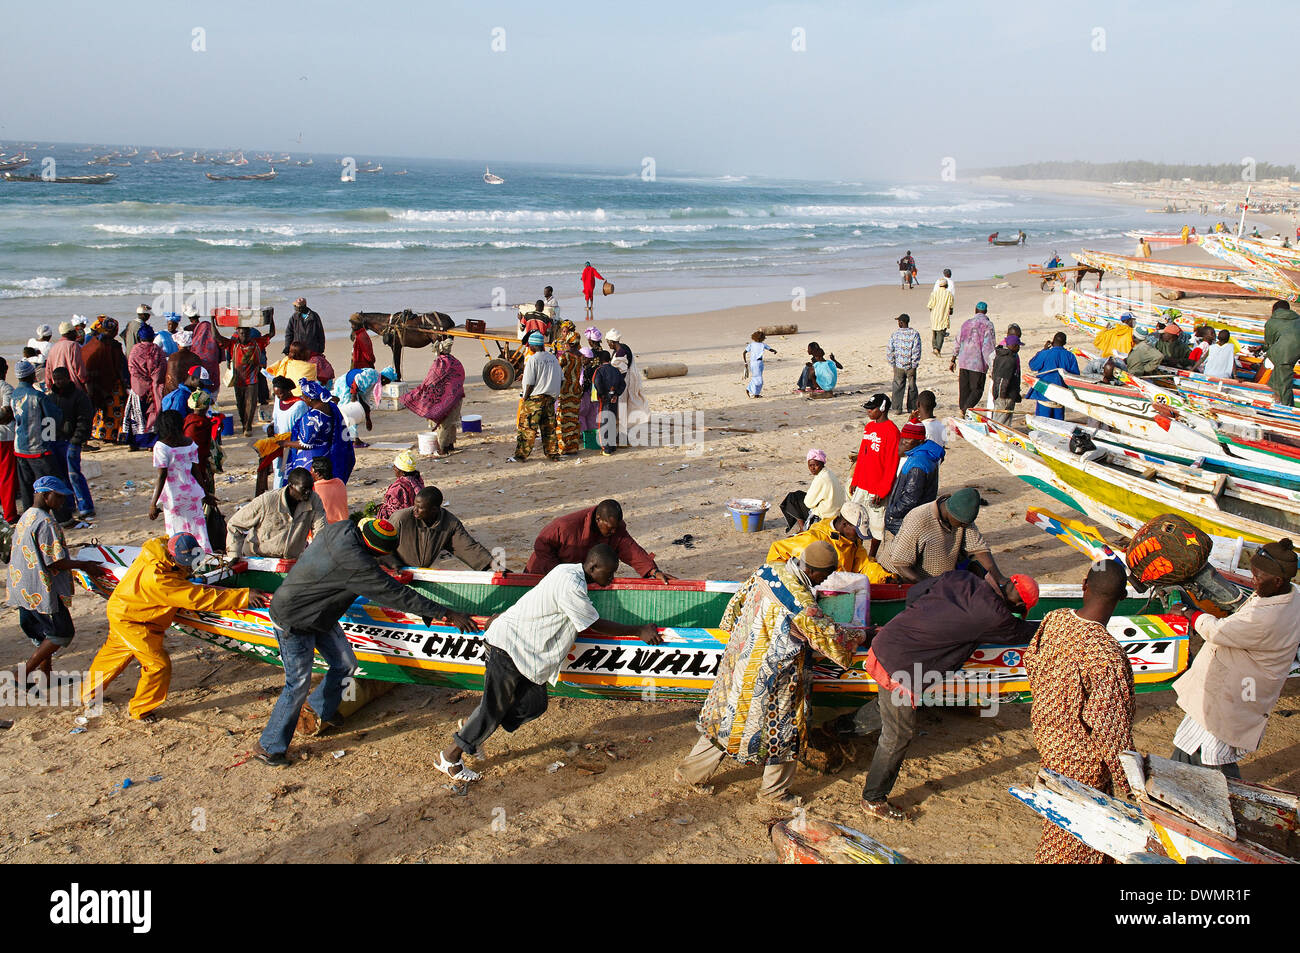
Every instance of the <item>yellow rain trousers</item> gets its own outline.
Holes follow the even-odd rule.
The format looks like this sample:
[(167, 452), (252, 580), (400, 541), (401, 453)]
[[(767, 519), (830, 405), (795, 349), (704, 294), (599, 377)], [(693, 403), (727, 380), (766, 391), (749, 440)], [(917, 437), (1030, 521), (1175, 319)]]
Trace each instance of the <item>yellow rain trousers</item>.
[(110, 597), (107, 608), (110, 631), (106, 642), (94, 658), (81, 702), (87, 703), (95, 693), (104, 689), (135, 659), (141, 666), (141, 676), (129, 709), (130, 717), (139, 719), (161, 705), (166, 698), (171, 676), (171, 660), (164, 646), (164, 635), (179, 609), (215, 611), (243, 609), (248, 607), (250, 589), (229, 589), (191, 584), (170, 559), (166, 550), (166, 536), (148, 541)]

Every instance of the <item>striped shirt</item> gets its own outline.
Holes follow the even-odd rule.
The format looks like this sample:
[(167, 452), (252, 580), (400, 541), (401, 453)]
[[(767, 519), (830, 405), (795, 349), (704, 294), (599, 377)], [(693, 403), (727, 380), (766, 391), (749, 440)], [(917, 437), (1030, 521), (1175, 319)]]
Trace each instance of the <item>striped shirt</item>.
[(599, 615), (588, 595), (583, 566), (578, 563), (566, 563), (554, 567), (541, 582), (495, 620), (485, 635), (486, 642), (507, 652), (520, 674), (539, 685), (557, 683), (560, 668), (578, 634), (598, 621)]
[(1195, 754), (1199, 751), (1202, 764), (1208, 766), (1216, 766), (1235, 763), (1255, 749), (1238, 748), (1222, 741), (1213, 735), (1188, 714), (1179, 725), (1173, 740), (1174, 746), (1187, 754)]
[(990, 551), (990, 547), (975, 525), (961, 526), (955, 531), (950, 531), (940, 519), (938, 504), (948, 499), (946, 495), (938, 500), (915, 508), (907, 514), (888, 548), (887, 568), (918, 566), (929, 576), (938, 576), (955, 569), (960, 558), (976, 553)]

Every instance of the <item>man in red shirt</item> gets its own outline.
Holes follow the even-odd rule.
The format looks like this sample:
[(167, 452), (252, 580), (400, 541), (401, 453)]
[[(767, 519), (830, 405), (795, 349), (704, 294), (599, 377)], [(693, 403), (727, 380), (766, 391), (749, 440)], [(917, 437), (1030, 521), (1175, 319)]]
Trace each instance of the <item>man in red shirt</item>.
[(868, 411), (868, 418), (850, 486), (851, 499), (866, 506), (871, 539), (868, 549), (869, 556), (874, 559), (885, 531), (885, 508), (898, 471), (900, 433), (897, 427), (888, 417), (892, 400), (885, 393), (878, 393), (862, 406)]
[(581, 279), (586, 307), (586, 317), (590, 320), (594, 318), (593, 303), (594, 286), (597, 279), (604, 281), (604, 277), (587, 261), (581, 274)]
[(568, 514), (554, 520), (540, 532), (534, 543), (534, 550), (525, 567), (527, 573), (544, 574), (562, 563), (582, 563), (592, 546), (603, 543), (611, 547), (621, 562), (627, 564), (641, 576), (667, 582), (674, 578), (658, 568), (652, 554), (648, 554), (627, 532), (620, 503), (608, 498), (594, 507)]

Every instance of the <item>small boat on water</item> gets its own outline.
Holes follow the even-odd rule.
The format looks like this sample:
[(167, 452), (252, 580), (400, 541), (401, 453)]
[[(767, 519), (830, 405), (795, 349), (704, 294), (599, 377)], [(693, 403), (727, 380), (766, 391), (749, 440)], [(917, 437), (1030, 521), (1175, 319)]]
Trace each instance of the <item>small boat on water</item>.
[[(668, 583), (617, 577), (609, 588), (591, 590), (591, 598), (602, 617), (629, 624), (655, 623), (661, 630), (665, 643), (654, 646), (633, 639), (608, 637), (589, 631), (579, 634), (551, 693), (567, 697), (702, 700), (709, 690), (729, 636), (717, 626), (739, 582), (679, 581)], [(484, 672), (482, 632), (463, 632), (439, 620), (426, 626), (420, 618), (358, 599), (340, 621), (361, 667), (357, 677), (481, 691)], [(1181, 616), (1143, 614), (1161, 607), (1149, 597), (1132, 593), (1120, 605), (1108, 628), (1129, 656), (1138, 692), (1165, 689), (1188, 665), (1187, 623)], [(540, 581), (540, 576), (409, 568), (395, 575), (400, 582), (451, 608), (472, 614), (480, 624), (512, 605)], [(1028, 680), (1022, 664), (1023, 645), (981, 645), (958, 673), (925, 689), (931, 704), (971, 705), (996, 697), (1001, 703), (1029, 700)], [(181, 632), (258, 661), (279, 665), (279, 647), (266, 609), (225, 612), (181, 611), (174, 624)], [(867, 651), (861, 650), (848, 670), (822, 660), (813, 666), (813, 703), (837, 706), (859, 705), (879, 689), (862, 668)], [(226, 586), (247, 586), (266, 591), (276, 590), (293, 564), (274, 559), (245, 559), (203, 574), (199, 581)], [(77, 558), (101, 562), (109, 572), (102, 580), (75, 573), (80, 585), (107, 598), (140, 549), (100, 545), (81, 550)], [(881, 625), (904, 608), (906, 586), (873, 584), (864, 618)], [(860, 593), (822, 593), (821, 608), (846, 626), (858, 618)], [(1044, 585), (1033, 615), (1080, 604), (1079, 586)]]
[(995, 232), (989, 235), (987, 240), (989, 244), (1000, 246), (1008, 246), (1025, 245), (1027, 242), (1027, 234), (1020, 230), (1015, 238), (1007, 239), (999, 238), (999, 232)]
[(212, 173), (205, 173), (206, 177), (212, 181), (268, 181), (277, 178), (277, 171), (273, 168), (269, 172), (254, 174), (232, 175), (220, 175)]
[(358, 167), (355, 171), (358, 173), (378, 173), (383, 171), (382, 164), (375, 166), (370, 166)]
[(38, 175), (20, 175), (7, 172), (3, 174), (5, 180), (11, 182), (51, 183), (56, 184), (105, 184), (117, 178), (117, 173), (106, 173), (94, 175), (72, 176), (58, 176), (50, 178), (44, 178)]
[(24, 154), (12, 157), (6, 157), (0, 156), (0, 172), (6, 172), (16, 170), (30, 164), (31, 160)]
[(498, 184), (504, 184), (505, 180), (501, 177), (491, 173), (489, 168), (485, 166), (485, 172), (483, 176), (483, 181), (487, 184), (497, 185)]

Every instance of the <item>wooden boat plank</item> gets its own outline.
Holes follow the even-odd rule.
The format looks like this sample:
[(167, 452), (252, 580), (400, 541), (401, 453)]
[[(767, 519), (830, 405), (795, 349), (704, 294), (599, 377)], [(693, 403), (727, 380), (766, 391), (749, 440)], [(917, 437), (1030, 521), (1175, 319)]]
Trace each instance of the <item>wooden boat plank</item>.
[(1149, 797), (1177, 811), (1201, 826), (1216, 832), (1232, 841), (1236, 839), (1236, 827), (1229, 801), (1226, 779), (1220, 771), (1181, 763), (1151, 754), (1146, 761), (1147, 778), (1144, 790)]

